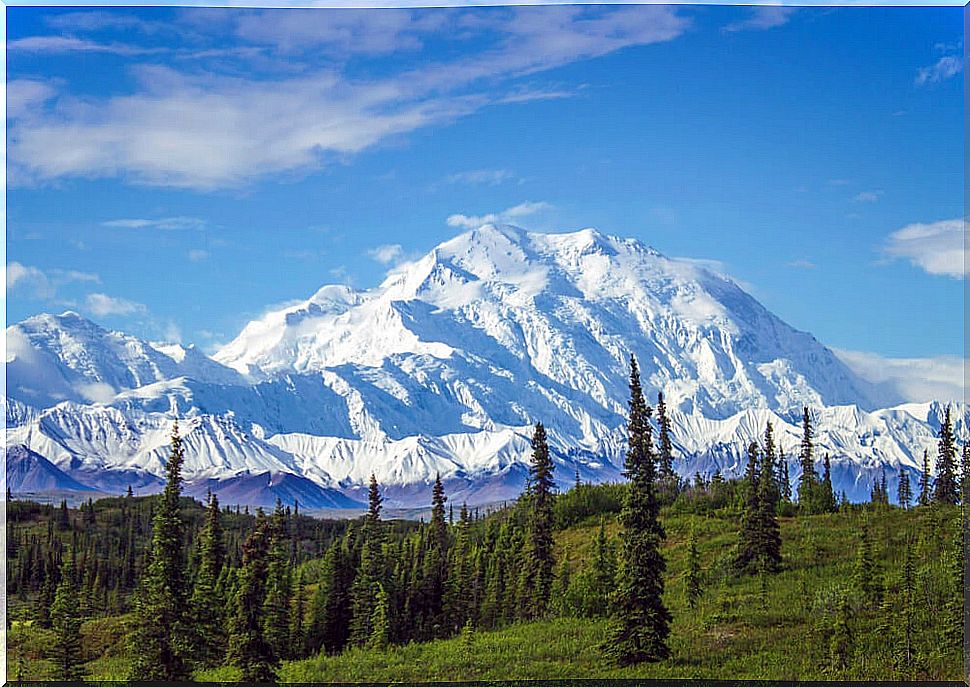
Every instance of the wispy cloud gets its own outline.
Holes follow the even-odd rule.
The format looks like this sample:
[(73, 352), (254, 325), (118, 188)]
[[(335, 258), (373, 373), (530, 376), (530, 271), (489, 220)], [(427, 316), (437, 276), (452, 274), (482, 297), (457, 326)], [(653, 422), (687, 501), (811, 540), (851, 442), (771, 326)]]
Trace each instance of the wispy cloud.
[(159, 48), (147, 48), (121, 43), (103, 43), (80, 38), (65, 36), (31, 36), (7, 42), (7, 51), (12, 52), (39, 53), (53, 54), (78, 52), (83, 53), (104, 53), (125, 56), (132, 56), (157, 54), (166, 50)]
[(852, 199), (854, 202), (861, 203), (875, 203), (883, 196), (884, 192), (881, 190), (876, 190), (872, 191), (863, 191), (856, 194)]
[(114, 297), (101, 293), (92, 293), (87, 296), (85, 302), (87, 310), (94, 315), (99, 317), (116, 316), (124, 316), (136, 314), (143, 314), (147, 312), (146, 306), (142, 304), (122, 298)]
[(404, 250), (400, 244), (383, 244), (367, 251), (368, 256), (380, 263), (384, 265), (388, 265), (398, 262), (403, 258)]
[[(309, 13), (288, 10), (241, 14), (225, 28), (249, 43), (239, 48), (270, 46), (281, 54), (296, 51), (304, 61), (316, 60), (318, 66), (294, 74), (292, 60), (278, 60), (274, 71), (255, 72), (246, 68), (231, 72), (200, 69), (182, 71), (160, 65), (133, 66), (137, 87), (129, 93), (100, 97), (79, 97), (62, 88), (35, 95), (31, 107), (24, 107), (10, 120), (8, 138), (8, 179), (12, 185), (42, 184), (56, 179), (118, 177), (130, 183), (210, 190), (240, 186), (269, 174), (305, 173), (360, 152), (382, 142), (429, 126), (446, 124), (493, 104), (568, 95), (572, 88), (516, 87), (516, 80), (580, 60), (598, 57), (626, 48), (673, 40), (686, 30), (690, 22), (672, 8), (660, 6), (597, 8), (559, 6), (511, 8), (472, 14), (463, 10), (316, 11)], [(478, 40), (483, 48), (463, 57), (431, 57), (419, 68), (405, 66), (378, 78), (363, 80), (352, 77), (341, 60), (353, 54), (374, 55), (420, 49), (430, 37), (440, 40)], [(124, 48), (70, 37), (40, 37), (18, 49), (103, 50)], [(321, 55), (343, 57), (321, 61)]]
[(201, 230), (206, 228), (207, 224), (204, 220), (192, 217), (179, 216), (156, 219), (128, 218), (111, 220), (102, 222), (102, 226), (113, 228), (132, 229), (181, 230)]
[(752, 8), (747, 18), (727, 24), (722, 30), (726, 32), (734, 32), (756, 30), (766, 30), (782, 26), (788, 23), (797, 8), (764, 6)]
[(506, 182), (514, 180), (517, 178), (514, 173), (506, 169), (479, 169), (460, 172), (447, 176), (447, 183), (452, 184), (479, 185), (496, 186)]
[(453, 214), (446, 219), (448, 226), (457, 228), (474, 229), (486, 224), (510, 223), (525, 217), (541, 212), (551, 210), (554, 206), (545, 202), (525, 202), (496, 213), (489, 213), (482, 215)]
[(888, 358), (874, 353), (833, 349), (836, 355), (862, 378), (896, 394), (900, 400), (908, 402), (953, 401), (965, 399), (967, 391), (965, 372), (968, 361), (958, 356), (943, 356), (927, 358)]
[(947, 55), (940, 58), (932, 65), (925, 67), (919, 69), (915, 81), (916, 85), (921, 86), (933, 83), (938, 83), (957, 75), (963, 70), (963, 58), (957, 55)]
[(190, 249), (187, 255), (190, 261), (195, 262), (199, 262), (207, 259), (210, 255), (208, 251), (201, 249)]
[(916, 223), (908, 225), (889, 235), (884, 251), (889, 255), (906, 259), (930, 274), (948, 276), (962, 280), (968, 273), (966, 249), (966, 223), (960, 218), (929, 223)]
[(797, 259), (787, 263), (787, 266), (797, 269), (811, 270), (816, 268), (818, 266), (813, 262), (806, 259)]

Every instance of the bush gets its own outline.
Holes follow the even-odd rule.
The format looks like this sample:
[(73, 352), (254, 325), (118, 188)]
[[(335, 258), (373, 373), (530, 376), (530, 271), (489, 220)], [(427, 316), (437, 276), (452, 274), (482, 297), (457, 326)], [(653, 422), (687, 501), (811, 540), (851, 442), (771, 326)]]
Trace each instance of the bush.
[(553, 509), (557, 529), (564, 529), (595, 515), (620, 512), (628, 488), (626, 484), (606, 483), (597, 485), (581, 484), (566, 492), (557, 496)]

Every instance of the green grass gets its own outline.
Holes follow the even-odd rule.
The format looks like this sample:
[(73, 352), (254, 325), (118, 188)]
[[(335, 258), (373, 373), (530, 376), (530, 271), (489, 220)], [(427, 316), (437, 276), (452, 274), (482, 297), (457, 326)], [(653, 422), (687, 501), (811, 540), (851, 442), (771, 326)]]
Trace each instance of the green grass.
[[(668, 515), (663, 520), (668, 536), (665, 550), (669, 569), (665, 600), (674, 617), (670, 641), (673, 657), (662, 663), (620, 669), (605, 663), (599, 648), (608, 635), (608, 621), (601, 619), (555, 618), (452, 639), (375, 650), (351, 649), (338, 656), (321, 656), (284, 663), (279, 674), (282, 681), (425, 681), (585, 678), (906, 679), (960, 679), (960, 655), (940, 655), (939, 609), (928, 608), (918, 644), (923, 658), (912, 674), (894, 673), (877, 628), (880, 612), (857, 599), (852, 582), (856, 545), (863, 518), (867, 517), (881, 580), (883, 571), (900, 571), (908, 535), (918, 530), (925, 533), (917, 545), (917, 575), (926, 598), (931, 598), (945, 576), (940, 548), (953, 536), (953, 513), (931, 509), (916, 511), (851, 509), (845, 513), (781, 519), (784, 569), (768, 578), (765, 590), (759, 576), (736, 576), (730, 567), (738, 526), (734, 517)], [(127, 673), (121, 617), (87, 621), (82, 628), (89, 679), (121, 679)], [(848, 589), (854, 610), (851, 622), (856, 654), (848, 671), (836, 671), (827, 657), (826, 637), (819, 623), (833, 594)], [(10, 675), (17, 676), (18, 659), (27, 678), (43, 679), (52, 669), (44, 654), (51, 640), (49, 631), (24, 622), (15, 622), (9, 635), (8, 660)], [(601, 518), (593, 516), (557, 534), (558, 554), (567, 556), (574, 573), (588, 561)], [(696, 529), (700, 554), (704, 565), (704, 594), (694, 611), (687, 608), (685, 597), (686, 540), (692, 524)], [(224, 667), (198, 672), (195, 679), (211, 681), (238, 680), (236, 669)], [(614, 516), (607, 516), (607, 532), (614, 537), (619, 532)]]

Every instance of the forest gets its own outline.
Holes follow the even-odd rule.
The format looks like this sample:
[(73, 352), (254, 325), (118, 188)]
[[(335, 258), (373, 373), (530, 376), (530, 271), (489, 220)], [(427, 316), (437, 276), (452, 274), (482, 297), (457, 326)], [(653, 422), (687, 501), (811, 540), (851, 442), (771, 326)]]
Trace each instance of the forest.
[(804, 408), (798, 484), (792, 483), (769, 426), (748, 445), (744, 478), (679, 479), (673, 468), (673, 439), (662, 393), (653, 408), (644, 397), (635, 359), (631, 358), (627, 453), (623, 483), (555, 488), (555, 465), (541, 421), (534, 426), (528, 484), (514, 505), (484, 510), (451, 503), (438, 476), (427, 522), (384, 519), (381, 485), (371, 477), (367, 514), (355, 520), (325, 520), (301, 514), (299, 504), (277, 504), (273, 512), (221, 506), (214, 495), (203, 504), (181, 495), (183, 450), (177, 423), (173, 427), (165, 490), (157, 496), (108, 498), (84, 503), (79, 509), (7, 499), (8, 675), (19, 680), (317, 681), (436, 680), (592, 677), (717, 677), (791, 679), (955, 679), (962, 676), (965, 525), (960, 505), (970, 499), (969, 447), (958, 448), (948, 410), (939, 435), (933, 479), (927, 453), (918, 484), (903, 478), (891, 500), (884, 475), (866, 504), (851, 504), (832, 489), (828, 456), (817, 456), (810, 409)]

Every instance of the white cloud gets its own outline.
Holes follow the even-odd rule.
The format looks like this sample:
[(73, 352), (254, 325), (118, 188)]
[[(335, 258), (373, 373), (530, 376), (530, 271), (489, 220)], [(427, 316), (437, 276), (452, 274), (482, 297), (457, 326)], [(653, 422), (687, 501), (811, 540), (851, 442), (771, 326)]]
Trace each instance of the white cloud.
[(7, 291), (20, 291), (29, 297), (41, 300), (49, 300), (54, 298), (59, 287), (72, 282), (85, 283), (100, 283), (99, 275), (74, 270), (52, 269), (46, 272), (34, 266), (28, 266), (14, 261), (6, 264), (5, 275), (6, 287)]
[(86, 307), (92, 314), (99, 317), (112, 316), (122, 316), (136, 314), (142, 314), (147, 312), (147, 308), (142, 304), (121, 298), (112, 297), (102, 293), (92, 293), (87, 296), (86, 301)]
[(190, 249), (187, 254), (190, 261), (194, 262), (198, 262), (207, 259), (210, 255), (208, 251), (201, 249)]
[(471, 216), (463, 214), (454, 214), (448, 217), (446, 221), (449, 227), (471, 229), (477, 228), (485, 224), (494, 224), (509, 223), (524, 217), (552, 209), (553, 206), (545, 202), (525, 202), (499, 212), (476, 216)]
[(76, 52), (87, 53), (103, 53), (127, 56), (154, 54), (164, 51), (157, 48), (146, 48), (120, 43), (101, 43), (94, 41), (67, 36), (31, 36), (7, 42), (7, 50), (13, 52), (56, 54)]
[(968, 361), (958, 356), (943, 356), (928, 358), (887, 358), (874, 353), (832, 349), (839, 358), (863, 379), (880, 386), (907, 402), (949, 401), (964, 400), (967, 392), (965, 372)]
[(778, 27), (787, 24), (797, 8), (789, 7), (764, 6), (752, 8), (748, 18), (731, 23), (723, 27), (724, 32), (736, 32), (752, 30), (765, 30)]
[[(12, 186), (39, 184), (62, 178), (119, 178), (131, 183), (210, 190), (241, 186), (268, 174), (305, 173), (420, 128), (445, 124), (506, 99), (509, 81), (629, 47), (672, 40), (683, 33), (690, 23), (673, 9), (660, 6), (605, 8), (555, 7), (498, 8), (483, 14), (449, 10), (359, 12), (353, 15), (338, 10), (307, 13), (307, 22), (323, 22), (328, 26), (298, 30), (303, 13), (289, 10), (257, 14), (230, 27), (246, 40), (267, 42), (282, 50), (303, 49), (306, 60), (333, 53), (391, 54), (402, 49), (419, 49), (425, 40), (478, 40), (483, 47), (471, 56), (446, 59), (439, 52), (419, 67), (364, 80), (348, 77), (340, 60), (328, 59), (320, 67), (304, 68), (294, 76), (293, 61), (279, 63), (269, 77), (244, 68), (233, 72), (180, 71), (159, 65), (134, 67), (137, 87), (131, 92), (102, 97), (78, 96), (65, 91), (35, 94), (34, 107), (22, 108), (8, 129), (8, 179)], [(539, 93), (550, 98), (550, 89), (529, 89), (527, 100)], [(557, 97), (570, 89), (555, 89)]]
[(798, 269), (814, 269), (818, 266), (811, 261), (806, 259), (797, 259), (787, 263), (787, 266)]
[(114, 228), (139, 229), (180, 230), (202, 230), (207, 226), (205, 221), (199, 218), (178, 216), (158, 219), (143, 219), (133, 218), (119, 219), (102, 222), (102, 226)]
[(964, 278), (968, 272), (966, 249), (966, 225), (963, 219), (953, 219), (929, 223), (916, 223), (908, 225), (891, 234), (884, 249), (891, 256), (905, 258), (928, 273), (936, 275), (944, 275), (959, 279)]
[(864, 191), (857, 194), (851, 199), (855, 202), (862, 203), (875, 203), (881, 198), (884, 192), (881, 190), (877, 190), (873, 191)]
[(495, 186), (516, 178), (514, 174), (510, 171), (505, 169), (480, 169), (476, 170), (470, 170), (452, 174), (447, 177), (447, 182), (451, 184), (482, 185)]
[(948, 79), (960, 73), (963, 69), (963, 62), (960, 56), (952, 55), (948, 55), (940, 58), (937, 62), (930, 66), (920, 68), (915, 79), (916, 84), (921, 86), (931, 83), (937, 83)]
[(404, 253), (402, 246), (399, 244), (383, 244), (367, 251), (367, 254), (373, 259), (382, 264), (387, 265), (400, 261)]

